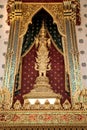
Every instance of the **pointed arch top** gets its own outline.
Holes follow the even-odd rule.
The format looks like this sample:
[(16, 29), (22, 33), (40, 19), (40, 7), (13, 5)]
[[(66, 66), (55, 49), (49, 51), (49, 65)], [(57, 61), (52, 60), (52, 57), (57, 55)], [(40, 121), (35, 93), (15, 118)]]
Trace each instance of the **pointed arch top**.
[(32, 19), (35, 14), (40, 10), (42, 9), (42, 8), (52, 16), (53, 20), (53, 22), (55, 22), (57, 24), (59, 32), (61, 35), (65, 35), (64, 21), (63, 14), (63, 4), (59, 3), (56, 4), (54, 3), (47, 4), (43, 3), (44, 4), (38, 3), (39, 4), (35, 3), (29, 4), (26, 3), (22, 5), (23, 18), (22, 19), (20, 31), (20, 36), (22, 36), (26, 33), (27, 27), (29, 23), (32, 23)]
[[(36, 13), (32, 18), (32, 23), (28, 24), (27, 30), (25, 35), (24, 36), (23, 40), (22, 55), (25, 55), (25, 50), (28, 50), (30, 48), (31, 44), (33, 44), (35, 37), (37, 37), (37, 35), (38, 35), (42, 25), (42, 24), (44, 20), (44, 24), (48, 33), (46, 34), (49, 34), (50, 38), (52, 38), (55, 42), (61, 53), (62, 51), (63, 53), (62, 41), (62, 37), (59, 32), (57, 28), (57, 24), (53, 22), (53, 18), (52, 17), (47, 11), (42, 8), (43, 9), (41, 9), (37, 12)], [(28, 41), (28, 44), (25, 42)], [(31, 37), (32, 35), (32, 39)], [(56, 33), (53, 33), (54, 32)], [(60, 40), (57, 40), (58, 39)]]

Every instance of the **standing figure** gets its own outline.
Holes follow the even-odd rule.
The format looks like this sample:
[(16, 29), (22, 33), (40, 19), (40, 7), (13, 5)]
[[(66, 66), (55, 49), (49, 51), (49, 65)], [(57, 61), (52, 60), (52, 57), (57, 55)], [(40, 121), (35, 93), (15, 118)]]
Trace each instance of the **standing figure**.
[(47, 40), (46, 35), (46, 31), (43, 23), (41, 30), (40, 29), (40, 34), (38, 38), (34, 39), (36, 40), (36, 45), (38, 48), (36, 61), (35, 66), (35, 70), (38, 70), (39, 72), (39, 76), (43, 76), (46, 77), (46, 71), (50, 70), (51, 68), (50, 60), (49, 56), (49, 52), (48, 47), (50, 44), (50, 39), (48, 38)]

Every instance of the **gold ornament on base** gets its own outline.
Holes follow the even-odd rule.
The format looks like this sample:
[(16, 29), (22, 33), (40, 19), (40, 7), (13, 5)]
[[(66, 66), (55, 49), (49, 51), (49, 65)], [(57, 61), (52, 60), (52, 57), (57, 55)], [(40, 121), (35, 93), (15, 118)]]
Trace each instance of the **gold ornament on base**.
[(14, 109), (19, 110), (21, 109), (21, 104), (19, 100), (17, 100), (14, 105)]
[(70, 102), (66, 99), (64, 103), (63, 102), (63, 107), (65, 110), (69, 110), (71, 107), (71, 106)]

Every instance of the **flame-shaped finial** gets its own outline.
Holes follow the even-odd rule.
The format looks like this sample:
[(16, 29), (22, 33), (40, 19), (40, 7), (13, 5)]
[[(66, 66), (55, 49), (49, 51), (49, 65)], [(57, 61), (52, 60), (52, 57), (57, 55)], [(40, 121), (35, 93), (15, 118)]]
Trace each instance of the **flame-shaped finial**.
[(42, 26), (40, 31), (40, 35), (41, 37), (45, 37), (46, 35), (46, 31), (44, 21), (42, 21)]

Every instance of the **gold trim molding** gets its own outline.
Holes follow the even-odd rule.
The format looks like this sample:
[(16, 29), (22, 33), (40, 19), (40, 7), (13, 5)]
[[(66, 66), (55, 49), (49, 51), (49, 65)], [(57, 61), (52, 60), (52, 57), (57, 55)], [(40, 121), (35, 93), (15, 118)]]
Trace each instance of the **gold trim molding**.
[(83, 126), (87, 126), (87, 111), (83, 112), (85, 111), (72, 111), (74, 112), (67, 110), (69, 111), (61, 111), (55, 110), (57, 111), (51, 110), (46, 111), (48, 110), (44, 111), (46, 110), (42, 111), (38, 110), (31, 111), (33, 110), (27, 111), (23, 111), (25, 110), (16, 111), (12, 110), (10, 111), (6, 111), (0, 112), (0, 127), (4, 128), (3, 127), (24, 126), (51, 126), (49, 127), (54, 126), (81, 126), (79, 125)]

